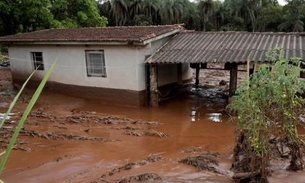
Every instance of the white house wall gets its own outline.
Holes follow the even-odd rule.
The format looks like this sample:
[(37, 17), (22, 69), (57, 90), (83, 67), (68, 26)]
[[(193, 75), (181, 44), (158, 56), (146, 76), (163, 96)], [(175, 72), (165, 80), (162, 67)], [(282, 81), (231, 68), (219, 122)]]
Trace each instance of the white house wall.
[[(76, 46), (60, 45), (51, 45), (47, 46), (39, 45), (28, 45), (20, 46), (14, 45), (9, 47), (9, 53), (11, 64), (11, 70), (14, 78), (24, 80), (34, 70), (30, 52), (43, 52), (43, 59), (45, 67), (45, 71), (38, 71), (35, 75), (35, 80), (40, 80), (46, 71), (56, 58), (58, 58), (58, 62), (49, 80), (60, 83), (81, 86), (96, 87), (116, 89), (124, 89), (136, 91), (142, 91), (146, 89), (146, 75), (144, 59), (152, 54), (166, 42), (171, 38), (167, 37), (153, 42), (145, 46), (126, 45), (120, 46), (90, 46), (80, 45)], [(105, 61), (107, 77), (87, 77), (85, 50), (104, 50)], [(160, 86), (172, 83), (177, 82), (177, 65), (160, 65), (158, 71), (158, 85)], [(188, 66), (188, 64), (183, 64), (183, 79), (189, 79), (191, 76), (191, 70)]]
[[(173, 37), (167, 37), (162, 39), (161, 39), (150, 44), (143, 48), (139, 48), (138, 51), (139, 65), (138, 63), (137, 71), (138, 77), (139, 87), (142, 91), (146, 89), (146, 85), (145, 76), (146, 76), (145, 69), (145, 65), (143, 64), (143, 60), (147, 57), (151, 55), (163, 45)], [(177, 65), (175, 64), (172, 64), (168, 65), (159, 65), (158, 68), (158, 86), (161, 86), (177, 82)], [(192, 72), (189, 66), (189, 64), (185, 63), (187, 64), (183, 64), (182, 75), (183, 73), (183, 80), (186, 80), (192, 77)]]
[[(119, 89), (125, 89), (138, 91), (144, 88), (139, 86), (137, 70), (144, 67), (143, 59), (141, 64), (137, 56), (137, 48), (134, 46), (59, 46), (53, 46), (17, 46), (9, 47), (9, 54), (11, 62), (11, 69), (13, 76), (19, 79), (23, 79), (33, 71), (33, 64), (32, 64), (30, 52), (43, 52), (43, 56), (45, 67), (45, 71), (38, 71), (35, 75), (36, 79), (42, 78), (45, 72), (58, 56), (58, 62), (49, 80), (52, 81), (67, 84), (83, 86), (108, 88)], [(107, 77), (88, 77), (87, 75), (85, 55), (85, 50), (104, 50), (106, 69)]]
[[(165, 37), (165, 38), (155, 41), (149, 44), (144, 47), (139, 47), (137, 51), (137, 58), (139, 58), (138, 63), (137, 71), (138, 83), (140, 90), (145, 90), (146, 88), (146, 72), (145, 67), (144, 60), (151, 55), (165, 43), (172, 37)], [(177, 80), (173, 81), (174, 82)]]
[[(44, 71), (37, 70), (30, 84), (35, 86), (42, 79), (45, 73), (54, 61), (59, 59), (49, 79), (50, 82), (48, 86), (49, 89), (73, 96), (82, 97), (92, 100), (101, 100), (106, 103), (137, 106), (145, 104), (147, 99), (147, 94), (146, 92), (148, 79), (147, 77), (145, 59), (153, 54), (172, 38), (172, 36), (167, 36), (146, 45), (92, 45), (88, 44), (84, 45), (70, 43), (65, 45), (53, 43), (49, 45), (39, 45), (34, 43), (26, 45), (16, 45), (12, 44), (8, 48), (13, 79), (15, 83), (22, 83), (34, 70), (33, 62), (31, 56), (31, 52), (43, 52), (43, 57)], [(86, 55), (86, 51), (98, 51), (103, 50), (105, 61), (106, 77), (91, 77), (87, 75)], [(158, 86), (161, 86), (178, 82), (177, 69), (177, 64), (158, 65)], [(183, 64), (182, 68), (183, 80), (191, 78), (191, 70), (188, 64)]]

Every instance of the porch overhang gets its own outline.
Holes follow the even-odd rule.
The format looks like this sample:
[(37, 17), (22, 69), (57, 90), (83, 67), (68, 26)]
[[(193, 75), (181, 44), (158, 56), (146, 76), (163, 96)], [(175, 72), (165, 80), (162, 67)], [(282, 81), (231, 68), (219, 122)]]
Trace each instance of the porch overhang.
[(283, 52), (283, 58), (289, 59), (293, 57), (298, 57), (304, 60), (305, 58), (305, 52), (304, 48), (305, 42), (305, 33), (280, 33), (258, 32), (253, 33), (245, 32), (193, 32), (188, 31), (178, 34), (162, 47), (154, 54), (146, 60), (146, 64), (160, 64), (183, 63), (244, 63), (248, 61), (253, 62), (264, 62), (269, 60), (265, 53), (269, 50), (277, 48), (282, 48)]

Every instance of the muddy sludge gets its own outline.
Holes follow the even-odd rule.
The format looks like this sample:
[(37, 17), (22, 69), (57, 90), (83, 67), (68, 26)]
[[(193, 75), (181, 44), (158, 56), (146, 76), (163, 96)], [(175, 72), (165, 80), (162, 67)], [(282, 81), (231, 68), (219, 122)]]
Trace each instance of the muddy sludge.
[(216, 173), (221, 173), (217, 170), (216, 166), (217, 167), (219, 163), (217, 159), (217, 158), (219, 154), (217, 153), (213, 153), (207, 152), (209, 153), (203, 153), (197, 156), (193, 157), (188, 157), (183, 159), (178, 162), (193, 166), (199, 171), (204, 171), (202, 170), (210, 171)]
[[(161, 138), (163, 137), (167, 137), (167, 135), (163, 133), (152, 129), (158, 125), (158, 123), (154, 121), (150, 121), (134, 120), (128, 118), (105, 115), (93, 113), (94, 112), (79, 111), (75, 114), (63, 116), (56, 116), (40, 109), (31, 112), (24, 127), (20, 132), (20, 136), (26, 136), (34, 138), (40, 138), (48, 140), (70, 140), (87, 141), (114, 142), (120, 141), (120, 139), (113, 139), (97, 136), (93, 136), (91, 133), (97, 125), (105, 125), (107, 130), (124, 130), (129, 129), (121, 134), (130, 135), (125, 132), (136, 131), (141, 131), (132, 133), (141, 133), (141, 136), (152, 136)], [(19, 119), (20, 114), (9, 117), (11, 118), (5, 122), (3, 129), (0, 133), (2, 137), (0, 141), (0, 149), (4, 149), (8, 143), (8, 139), (10, 138)], [(15, 150), (22, 150), (24, 151), (29, 148), (23, 146), (28, 144), (23, 142), (19, 143), (18, 140), (15, 147)], [(70, 131), (71, 125), (82, 126), (82, 127), (77, 129), (77, 131), (73, 132)], [(41, 127), (47, 125), (49, 126), (46, 129)]]
[[(141, 162), (149, 154), (162, 153), (163, 160), (141, 166), (140, 170), (135, 165), (129, 170), (122, 170), (107, 178), (106, 181), (117, 181), (134, 176), (141, 177), (147, 173), (157, 174), (164, 180), (175, 182), (179, 180), (191, 180), (209, 176), (211, 181), (214, 175), (207, 175), (203, 172), (197, 172), (194, 167), (178, 163), (181, 158), (186, 156), (179, 152), (191, 144), (215, 151), (227, 152), (233, 139), (228, 137), (232, 130), (232, 125), (220, 124), (214, 124), (204, 117), (205, 108), (200, 109), (201, 117), (196, 119), (196, 122), (192, 123), (189, 114), (194, 102), (189, 97), (162, 104), (159, 109), (150, 109), (146, 108), (134, 109), (101, 105), (101, 104), (49, 93), (44, 93), (25, 125), (25, 129), (43, 134), (50, 132), (57, 134), (71, 134), (79, 136), (97, 137), (122, 140), (117, 142), (104, 143), (97, 140), (88, 141), (70, 140), (49, 140), (42, 137), (36, 138), (25, 135), (21, 135), (19, 139), (28, 143), (24, 146), (31, 147), (29, 152), (14, 151), (3, 176), (7, 182), (17, 182), (21, 180), (28, 182), (89, 182), (101, 176), (101, 174), (123, 166), (129, 162)], [(136, 137), (124, 135), (127, 130), (142, 134), (153, 131), (158, 132), (153, 136)], [(20, 106), (24, 106), (29, 96), (24, 96)], [(22, 111), (22, 107), (18, 106), (17, 112)], [(162, 137), (161, 133), (166, 134), (168, 137)], [(213, 142), (205, 137), (214, 138)], [(222, 144), (228, 144), (226, 148)]]

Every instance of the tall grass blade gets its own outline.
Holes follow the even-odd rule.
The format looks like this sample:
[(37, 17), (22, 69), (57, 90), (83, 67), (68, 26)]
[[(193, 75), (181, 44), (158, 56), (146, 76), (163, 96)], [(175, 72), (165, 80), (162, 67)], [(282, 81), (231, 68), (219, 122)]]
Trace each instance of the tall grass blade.
[(11, 112), (11, 111), (15, 105), (21, 94), (28, 82), (34, 74), (36, 71), (35, 69), (23, 84), (21, 88), (17, 94), (14, 98), (12, 102), (11, 102), (9, 107), (7, 111), (0, 122), (0, 129), (1, 129), (4, 123), (8, 116)]
[(5, 165), (7, 161), (11, 151), (17, 139), (21, 129), (23, 126), (29, 114), (37, 100), (41, 93), (54, 68), (58, 60), (58, 58), (57, 58), (47, 71), (44, 77), (40, 83), (38, 87), (32, 97), (23, 114), (19, 122), (14, 131), (12, 138), (11, 138), (6, 150), (6, 152), (3, 157), (0, 163), (0, 175), (1, 175)]

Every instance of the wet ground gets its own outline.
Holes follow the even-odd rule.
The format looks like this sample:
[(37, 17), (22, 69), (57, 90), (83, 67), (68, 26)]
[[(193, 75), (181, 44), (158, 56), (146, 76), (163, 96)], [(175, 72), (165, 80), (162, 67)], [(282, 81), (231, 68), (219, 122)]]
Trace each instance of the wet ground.
[[(225, 99), (217, 98), (213, 102), (207, 101), (207, 97), (202, 98), (203, 93), (199, 94), (189, 93), (164, 102), (157, 108), (135, 108), (104, 105), (93, 101), (88, 101), (52, 93), (44, 92), (28, 119), (26, 124), (10, 157), (4, 172), (1, 178), (8, 183), (30, 182), (35, 183), (63, 182), (68, 183), (77, 182), (81, 183), (98, 182), (135, 182), (139, 180), (143, 182), (193, 182), (216, 183), (232, 183), (230, 168), (232, 154), (234, 143), (234, 124), (228, 121), (228, 116), (222, 114), (225, 104)], [(5, 111), (14, 93), (11, 90), (9, 70), (0, 70), (1, 87), (0, 104), (0, 113)], [(33, 91), (27, 90), (16, 107), (1, 133), (2, 137), (8, 136), (19, 117)], [(291, 182), (300, 183), (305, 181), (305, 173), (292, 173), (284, 171), (285, 165), (281, 164), (270, 179), (271, 182)], [(216, 76), (210, 73), (202, 73), (202, 77), (209, 76), (211, 82), (215, 79), (216, 85), (221, 72), (216, 72)], [(2, 138), (0, 146), (5, 146), (6, 138)], [(226, 89), (225, 85), (217, 88)], [(200, 165), (195, 167), (191, 165)]]

